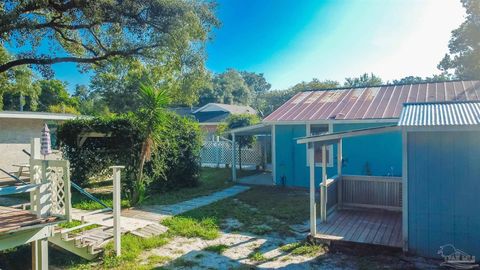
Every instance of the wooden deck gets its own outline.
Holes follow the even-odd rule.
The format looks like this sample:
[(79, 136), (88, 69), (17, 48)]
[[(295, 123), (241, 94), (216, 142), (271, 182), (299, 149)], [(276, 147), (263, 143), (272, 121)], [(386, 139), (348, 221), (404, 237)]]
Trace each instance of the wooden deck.
[(402, 248), (402, 216), (401, 212), (374, 210), (344, 210), (342, 209), (334, 212), (328, 216), (328, 223), (323, 223), (317, 222), (317, 235), (314, 237), (322, 241), (341, 241), (395, 247)]
[(30, 213), (29, 211), (21, 210), (9, 207), (0, 206), (0, 234), (1, 234), (15, 230), (22, 229), (20, 228), (31, 226), (39, 224), (43, 224), (53, 222), (58, 218), (54, 217), (44, 218), (39, 218), (34, 214)]

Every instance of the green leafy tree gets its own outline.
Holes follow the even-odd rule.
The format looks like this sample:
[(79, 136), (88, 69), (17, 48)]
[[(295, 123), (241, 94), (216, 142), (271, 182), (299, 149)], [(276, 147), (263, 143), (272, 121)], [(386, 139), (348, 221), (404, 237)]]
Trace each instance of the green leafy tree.
[[(225, 122), (219, 126), (218, 131), (221, 134), (237, 128), (258, 124), (260, 122), (260, 118), (258, 116), (249, 114), (240, 114), (236, 115), (230, 115)], [(241, 149), (247, 147), (251, 147), (255, 141), (255, 136), (236, 136), (236, 142), (239, 148), (239, 165), (240, 171), (242, 168), (242, 162)]]
[[(30, 49), (28, 53), (17, 52), (14, 58), (0, 64), (0, 73), (20, 65), (34, 65), (46, 75), (52, 75), (48, 65), (64, 62), (75, 62), (87, 67), (93, 64), (104, 64), (104, 62), (117, 57), (133, 57), (143, 62), (161, 65), (168, 59), (174, 58), (178, 61), (190, 61), (186, 52), (203, 55), (204, 48), (203, 43), (208, 39), (208, 35), (212, 28), (217, 26), (218, 22), (214, 15), (214, 3), (202, 1), (176, 0), (169, 1), (157, 0), (131, 1), (113, 0), (79, 1), (36, 1), (4, 0), (0, 5), (0, 41), (14, 44), (21, 49), (24, 45)], [(41, 46), (47, 46), (48, 50), (37, 50)]]
[(426, 77), (424, 78), (416, 76), (409, 76), (402, 78), (398, 80), (393, 80), (393, 84), (411, 84), (422, 83), (437, 82), (448, 81), (452, 79), (453, 78), (449, 75), (443, 73), (438, 75), (434, 75), (431, 77)]
[[(0, 73), (0, 110), (30, 110), (35, 111), (37, 108), (39, 89), (33, 85), (33, 81), (34, 77), (32, 72), (28, 67), (22, 66), (24, 67), (16, 67), (11, 69), (6, 72)], [(11, 56), (4, 47), (0, 45), (0, 64), (10, 61), (12, 58)]]
[(145, 162), (150, 161), (153, 152), (157, 149), (161, 139), (160, 135), (165, 123), (166, 119), (165, 107), (169, 104), (170, 100), (167, 91), (158, 89), (151, 86), (141, 85), (139, 93), (140, 99), (140, 107), (136, 114), (137, 123), (138, 123), (143, 134), (143, 140), (138, 163), (137, 178), (132, 195), (132, 202), (136, 203), (144, 199), (146, 185), (143, 173)]
[(241, 104), (246, 105), (250, 104), (253, 94), (251, 90), (245, 82), (242, 76), (237, 70), (233, 69), (227, 69), (224, 73), (215, 74), (210, 85), (209, 85), (200, 92), (199, 103), (201, 105), (212, 102), (228, 104)]
[(449, 44), (449, 53), (444, 56), (438, 66), (439, 69), (445, 72), (453, 70), (455, 75), (460, 79), (480, 79), (480, 1), (476, 0), (461, 0), (463, 6), (466, 10), (466, 20), (456, 29), (452, 31), (452, 35)]
[(382, 85), (383, 83), (382, 79), (372, 73), (371, 74), (365, 73), (358, 77), (351, 77), (345, 78), (344, 86), (347, 87), (358, 87), (375, 86)]
[(240, 74), (244, 80), (245, 84), (249, 87), (252, 93), (258, 94), (263, 93), (270, 90), (271, 86), (271, 84), (267, 82), (265, 78), (263, 73), (258, 73), (245, 71), (241, 71)]
[(66, 84), (59, 80), (40, 80), (35, 82), (36, 87), (40, 88), (40, 93), (38, 101), (38, 109), (41, 111), (47, 111), (51, 108), (56, 112), (62, 112), (61, 108), (65, 107), (65, 108), (69, 107), (69, 111), (72, 108), (76, 108), (78, 104), (76, 99), (70, 97), (70, 96), (66, 89)]

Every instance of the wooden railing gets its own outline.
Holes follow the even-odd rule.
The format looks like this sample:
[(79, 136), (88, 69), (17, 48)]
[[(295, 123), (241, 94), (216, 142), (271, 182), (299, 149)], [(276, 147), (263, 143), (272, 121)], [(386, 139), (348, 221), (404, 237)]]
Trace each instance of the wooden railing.
[[(39, 215), (56, 216), (71, 222), (71, 199), (69, 162), (65, 160), (53, 160), (31, 159), (30, 162), (30, 166), (31, 184), (43, 184), (48, 183), (48, 186), (39, 189), (35, 192), (31, 192), (31, 210), (38, 213)], [(47, 195), (46, 199), (39, 199)]]
[(340, 181), (341, 187), (339, 190), (339, 200), (340, 206), (363, 207), (402, 211), (402, 177), (396, 177), (371, 176), (349, 175), (343, 175)]

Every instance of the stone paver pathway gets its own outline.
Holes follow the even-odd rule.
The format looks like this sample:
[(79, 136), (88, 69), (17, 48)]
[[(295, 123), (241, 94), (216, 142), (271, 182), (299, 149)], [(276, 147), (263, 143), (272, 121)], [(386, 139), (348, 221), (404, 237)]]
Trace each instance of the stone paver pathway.
[(166, 218), (186, 212), (200, 207), (205, 206), (220, 200), (230, 197), (234, 196), (251, 188), (247, 186), (242, 186), (236, 185), (218, 192), (208, 195), (196, 198), (186, 201), (175, 204), (169, 205), (154, 205), (137, 207), (129, 209), (122, 211), (122, 216), (144, 219), (158, 222)]

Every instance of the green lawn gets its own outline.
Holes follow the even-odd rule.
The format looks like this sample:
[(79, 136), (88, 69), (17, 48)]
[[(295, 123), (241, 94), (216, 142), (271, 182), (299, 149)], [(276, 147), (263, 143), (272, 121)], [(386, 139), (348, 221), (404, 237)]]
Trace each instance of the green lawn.
[[(187, 188), (183, 188), (181, 189), (168, 191), (164, 193), (155, 194), (155, 196), (150, 196), (147, 200), (142, 203), (145, 205), (163, 205), (172, 204), (202, 196), (208, 195), (234, 185), (234, 183), (230, 181), (231, 177), (231, 169), (221, 168), (202, 168), (200, 174), (200, 182), (197, 187)], [(237, 176), (242, 177), (259, 173), (256, 171), (237, 170)]]
[[(161, 205), (172, 204), (202, 196), (208, 195), (234, 185), (234, 183), (230, 181), (231, 177), (231, 169), (221, 168), (201, 168), (199, 185), (195, 187), (168, 191), (151, 195), (141, 204), (146, 205)], [(106, 204), (111, 207), (112, 201), (111, 186), (111, 180), (103, 180), (101, 181), (87, 184), (86, 190), (91, 193), (96, 197), (100, 199)], [(89, 199), (83, 195), (77, 192), (72, 192), (72, 207), (85, 210), (95, 210), (104, 208), (102, 205)], [(238, 177), (242, 177), (257, 174), (257, 171), (237, 170)], [(131, 206), (127, 199), (122, 199), (122, 208), (127, 208)]]
[(221, 227), (226, 219), (236, 219), (243, 224), (236, 230), (260, 234), (275, 232), (286, 235), (290, 235), (289, 225), (301, 223), (308, 219), (309, 215), (309, 206), (308, 193), (302, 190), (281, 188), (279, 187), (267, 187), (257, 186), (232, 198), (229, 198), (182, 214), (181, 216), (192, 218), (197, 220), (212, 219), (216, 221), (217, 225)]

